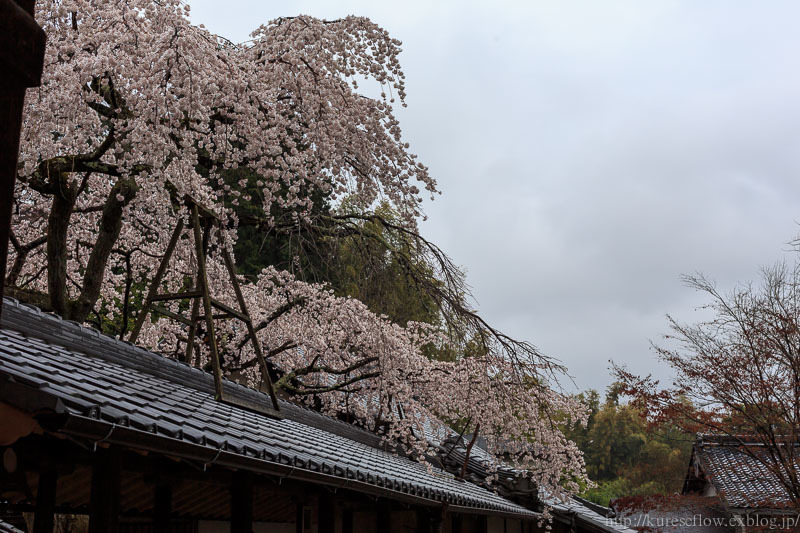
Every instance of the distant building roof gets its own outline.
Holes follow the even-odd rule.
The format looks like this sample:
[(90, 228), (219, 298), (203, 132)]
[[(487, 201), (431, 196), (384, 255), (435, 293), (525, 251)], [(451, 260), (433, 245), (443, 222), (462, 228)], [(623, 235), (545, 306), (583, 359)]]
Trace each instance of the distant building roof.
[(764, 508), (777, 509), (791, 504), (791, 499), (786, 489), (780, 482), (777, 475), (763, 463), (743, 450), (743, 441), (748, 449), (757, 453), (762, 445), (755, 441), (751, 442), (745, 439), (715, 436), (702, 436), (694, 447), (694, 464), (707, 481), (712, 484), (717, 494), (729, 508)]
[[(103, 335), (98, 332), (8, 299), (4, 303), (0, 338), (0, 400), (51, 406), (66, 415), (58, 431), (177, 455), (192, 454), (195, 460), (247, 469), (288, 475), (365, 492), (379, 492), (409, 500), (432, 500), (449, 504), (455, 512), (458, 508), (488, 511), (499, 514), (532, 518), (540, 515), (477, 485), (456, 480), (452, 474), (397, 455), (380, 447), (380, 439), (366, 431), (287, 402), (281, 403), (282, 421), (214, 400), (213, 376), (203, 371)], [(233, 382), (225, 382), (225, 392), (244, 402), (264, 402), (263, 394)]]

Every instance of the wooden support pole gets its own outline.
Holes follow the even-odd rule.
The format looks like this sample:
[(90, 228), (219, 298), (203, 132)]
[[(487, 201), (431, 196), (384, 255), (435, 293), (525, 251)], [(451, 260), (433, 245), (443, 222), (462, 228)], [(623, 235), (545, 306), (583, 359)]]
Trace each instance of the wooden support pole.
[(253, 529), (253, 487), (252, 476), (249, 472), (238, 471), (234, 473), (231, 485), (231, 533), (252, 533)]
[(56, 502), (57, 472), (53, 468), (40, 472), (39, 476), (34, 517), (33, 533), (53, 533)]
[(171, 257), (179, 239), (184, 226), (183, 220), (179, 218), (176, 226), (173, 232), (163, 258), (152, 281), (146, 297), (130, 335), (129, 340), (133, 344), (137, 339), (144, 322), (148, 315), (153, 301), (157, 294), (161, 282), (166, 272)]
[(222, 226), (218, 227), (220, 236), (223, 259), (230, 276), (233, 287), (241, 312), (246, 317), (244, 321), (247, 327), (249, 336), (261, 370), (262, 375), (262, 379), (266, 381), (268, 392), (272, 400), (274, 409), (279, 410), (278, 400), (269, 373), (266, 361), (257, 338), (255, 329), (250, 318), (243, 295), (236, 276), (233, 260), (222, 238)]
[(318, 533), (335, 533), (335, 507), (332, 495), (326, 491), (319, 492), (318, 503)]
[(197, 204), (192, 204), (191, 208), (192, 212), (192, 227), (195, 244), (196, 256), (198, 272), (197, 275), (197, 287), (202, 293), (202, 300), (205, 316), (206, 326), (212, 365), (215, 381), (215, 394), (217, 400), (222, 400), (223, 395), (222, 384), (222, 375), (213, 322), (213, 312), (209, 290), (206, 267), (205, 254), (203, 243), (204, 239), (201, 233), (199, 210)]
[(169, 481), (165, 480), (160, 480), (156, 485), (154, 490), (153, 523), (153, 533), (170, 533), (171, 529), (172, 497), (172, 487)]
[[(194, 298), (192, 301), (191, 322), (189, 329), (185, 354), (184, 358), (184, 362), (191, 364), (193, 351), (195, 346), (195, 337), (197, 330), (197, 323), (199, 312), (200, 298)], [(199, 350), (197, 350), (198, 354), (196, 366), (199, 366)]]
[(95, 460), (92, 466), (91, 495), (89, 510), (89, 533), (118, 533), (119, 528), (121, 464), (119, 451), (112, 448), (107, 450), (98, 450), (95, 454)]

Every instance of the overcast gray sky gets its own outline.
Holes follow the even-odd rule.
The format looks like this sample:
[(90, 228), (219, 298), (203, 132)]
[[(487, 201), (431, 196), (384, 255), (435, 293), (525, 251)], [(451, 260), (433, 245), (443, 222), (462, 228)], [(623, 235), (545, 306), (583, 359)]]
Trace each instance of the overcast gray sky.
[(428, 2), (190, 0), (193, 21), (236, 42), (244, 41), (257, 25), (279, 16), (305, 14), (331, 19), (349, 14), (366, 15), (404, 43), (401, 60), (407, 79), (408, 108), (398, 112), (406, 139), (437, 179), (444, 194), (427, 204), (423, 232), (465, 267), (482, 315), (506, 332), (528, 340), (568, 365), (578, 387), (603, 389), (610, 383), (609, 358), (638, 371), (668, 377), (668, 371), (656, 364), (648, 343), (667, 332), (665, 313), (690, 322), (699, 316), (693, 308), (705, 300), (682, 286), (679, 274), (703, 271), (727, 288), (758, 276), (759, 267), (780, 259), (795, 260), (788, 244), (797, 234), (800, 217), (800, 4), (793, 2), (674, 1)]

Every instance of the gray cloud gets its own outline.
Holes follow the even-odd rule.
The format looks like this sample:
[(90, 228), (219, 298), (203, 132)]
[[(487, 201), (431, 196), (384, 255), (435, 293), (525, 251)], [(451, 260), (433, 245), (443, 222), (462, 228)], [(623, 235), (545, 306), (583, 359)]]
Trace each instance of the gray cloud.
[(668, 373), (654, 362), (648, 343), (666, 332), (665, 312), (691, 322), (701, 298), (679, 284), (680, 273), (707, 272), (725, 288), (757, 276), (759, 267), (789, 255), (787, 242), (797, 234), (800, 164), (800, 73), (795, 65), (800, 46), (800, 6), (791, 2), (749, 3), (713, 2), (505, 2), (489, 5), (469, 2), (254, 2), (231, 0), (225, 3), (192, 1), (194, 21), (234, 40), (244, 40), (256, 24), (278, 16), (305, 13), (329, 19), (351, 13), (367, 15), (405, 42), (401, 59), (407, 76), (409, 107), (398, 112), (407, 139), (438, 180), (444, 194), (428, 204), (423, 231), (464, 266), (483, 314), (511, 334), (526, 338), (568, 365), (579, 387), (603, 388), (609, 383), (608, 358), (666, 378)]

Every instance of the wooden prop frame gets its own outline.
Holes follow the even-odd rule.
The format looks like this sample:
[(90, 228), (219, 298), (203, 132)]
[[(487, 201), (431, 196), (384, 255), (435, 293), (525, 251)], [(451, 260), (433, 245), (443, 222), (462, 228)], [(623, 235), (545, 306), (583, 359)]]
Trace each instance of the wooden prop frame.
[[(214, 212), (200, 205), (187, 195), (183, 200), (190, 213), (190, 221), (197, 260), (194, 290), (175, 293), (159, 294), (159, 288), (184, 227), (183, 219), (178, 220), (163, 258), (153, 279), (141, 310), (129, 338), (129, 342), (135, 342), (147, 317), (153, 312), (163, 315), (188, 326), (189, 330), (184, 360), (190, 363), (194, 351), (195, 359), (199, 362), (199, 349), (195, 345), (198, 321), (205, 321), (215, 384), (215, 396), (217, 400), (275, 417), (281, 418), (278, 401), (263, 353), (257, 339), (256, 332), (251, 319), (235, 272), (233, 260), (224, 242), (224, 229), (220, 220)], [(238, 319), (246, 325), (249, 339), (252, 344), (272, 406), (246, 401), (226, 394), (223, 385), (222, 371), (213, 320)], [(206, 264), (210, 234), (214, 226), (225, 266), (238, 303), (239, 311), (211, 297), (209, 291)], [(156, 304), (157, 301), (192, 300), (191, 318), (184, 317)], [(198, 314), (202, 303), (203, 315)], [(214, 314), (215, 309), (222, 313)]]

